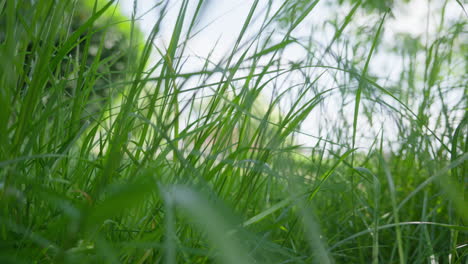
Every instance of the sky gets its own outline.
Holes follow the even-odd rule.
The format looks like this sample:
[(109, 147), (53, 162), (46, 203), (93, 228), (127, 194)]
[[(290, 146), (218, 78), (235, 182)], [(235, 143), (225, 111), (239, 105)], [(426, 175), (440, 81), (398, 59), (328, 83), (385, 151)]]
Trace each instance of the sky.
[[(187, 54), (194, 57), (199, 56), (203, 58), (212, 52), (211, 58), (216, 62), (229, 53), (241, 29), (243, 22), (254, 0), (211, 0), (203, 15), (199, 25), (200, 33), (189, 41)], [(424, 38), (426, 32), (436, 32), (437, 23), (439, 20), (437, 16), (438, 12), (433, 12), (443, 1), (413, 0), (407, 4), (395, 6), (392, 11), (394, 16), (386, 19), (383, 42), (395, 41), (398, 33), (407, 33), (414, 37), (420, 36)], [(322, 23), (336, 14), (343, 18), (351, 8), (349, 5), (342, 5), (339, 10), (332, 9), (325, 3), (328, 1), (320, 1), (319, 3), (303, 23), (294, 32), (294, 36), (307, 36), (310, 32), (310, 27)], [(390, 80), (398, 75), (402, 63), (396, 58), (382, 52), (374, 56), (371, 61), (372, 69), (376, 69), (380, 73), (384, 73), (382, 77)], [(150, 8), (161, 0), (136, 0), (140, 28), (148, 35), (158, 16), (158, 10)], [(167, 16), (162, 25), (161, 32), (157, 39), (157, 44), (167, 47), (175, 21), (182, 1), (178, 0), (171, 0)], [(332, 120), (339, 117), (334, 110), (339, 108), (339, 101), (330, 100), (327, 104), (328, 109), (324, 111), (328, 115), (327, 117), (312, 115), (305, 121), (301, 129), (312, 135), (319, 133), (317, 124), (325, 119)], [(446, 15), (448, 19), (460, 16), (463, 11), (455, 1), (450, 1), (446, 9)], [(304, 54), (302, 49), (288, 47), (282, 56), (292, 61), (299, 60)], [(314, 37), (327, 44), (334, 32), (330, 27), (326, 27)], [(134, 0), (120, 0), (121, 8), (124, 14), (131, 16)], [(366, 25), (370, 23), (369, 16), (355, 16), (353, 22), (357, 25)], [(196, 71), (201, 65), (192, 60), (187, 65), (184, 72)], [(299, 141), (305, 145), (313, 145), (317, 141), (305, 136), (300, 136)], [(377, 133), (382, 127), (372, 127), (363, 121), (359, 126)], [(361, 138), (361, 146), (367, 146), (371, 143), (372, 139)], [(262, 5), (266, 4), (268, 0), (261, 0), (257, 10), (262, 10)], [(381, 122), (386, 124), (386, 116), (380, 116)], [(377, 23), (379, 18), (375, 15), (371, 23)], [(193, 0), (189, 2), (192, 7), (199, 1)], [(352, 120), (352, 111), (349, 111), (348, 119)], [(254, 31), (259, 28), (254, 26), (250, 28)], [(384, 130), (391, 131), (391, 127)]]
[[(207, 9), (203, 15), (203, 19), (202, 24), (208, 25), (199, 36), (193, 39), (189, 45), (194, 54), (206, 55), (210, 52), (213, 42), (218, 39), (225, 43), (232, 43), (237, 35), (231, 32), (240, 32), (242, 24), (254, 0), (211, 0)], [(426, 30), (427, 14), (428, 8), (434, 9), (439, 6), (444, 1), (412, 0), (407, 4), (397, 6), (392, 10), (396, 18), (387, 19), (386, 28), (389, 36), (399, 32), (405, 32), (414, 36), (423, 35)], [(140, 20), (140, 26), (144, 32), (149, 33), (158, 16), (158, 10), (147, 11), (161, 0), (137, 0), (137, 8), (139, 16), (145, 14)], [(330, 1), (320, 1), (319, 3), (308, 18), (309, 22), (316, 23), (321, 23), (336, 10), (330, 10), (325, 3)], [(457, 17), (462, 11), (459, 5), (454, 1), (450, 1), (447, 7), (447, 17)], [(182, 1), (178, 0), (170, 0), (169, 11), (168, 18), (172, 17), (175, 19)], [(126, 14), (130, 16), (133, 9), (134, 0), (120, 0), (121, 9)], [(172, 26), (162, 28), (162, 39), (169, 39)], [(432, 12), (429, 27), (431, 28), (435, 27), (438, 20), (436, 16), (436, 12)], [(337, 10), (344, 15), (350, 8), (346, 4), (343, 10)], [(221, 46), (216, 51), (221, 57), (225, 51)], [(367, 17), (363, 17), (358, 23), (366, 22)], [(260, 6), (267, 3), (267, 0), (260, 1)], [(171, 25), (174, 21), (167, 20), (167, 25)], [(189, 3), (197, 3), (193, 0)], [(320, 14), (319, 16), (311, 14)], [(227, 49), (229, 45), (224, 46)]]

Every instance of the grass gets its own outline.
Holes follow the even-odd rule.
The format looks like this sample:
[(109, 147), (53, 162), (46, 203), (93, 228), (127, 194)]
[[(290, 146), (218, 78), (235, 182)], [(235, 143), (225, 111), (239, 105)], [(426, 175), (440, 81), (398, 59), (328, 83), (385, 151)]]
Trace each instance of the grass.
[[(440, 13), (438, 29), (418, 38), (401, 35), (402, 44), (390, 43), (401, 62), (398, 79), (388, 80), (373, 62), (375, 54), (386, 53), (382, 40), (389, 14), (361, 10), (361, 1), (354, 1), (343, 18), (335, 21), (335, 31), (329, 43), (321, 45), (312, 36), (302, 37), (296, 33), (317, 10), (318, 1), (289, 1), (262, 9), (262, 1), (253, 1), (231, 50), (221, 59), (203, 58), (199, 71), (185, 72), (189, 41), (198, 33), (200, 19), (207, 7), (205, 1), (180, 1), (168, 46), (155, 44), (168, 13), (169, 1), (156, 2), (159, 18), (145, 40), (137, 27), (135, 11), (130, 19), (122, 16), (111, 1), (18, 1), (2, 0), (0, 7), (0, 263), (434, 263), (468, 263), (468, 218), (466, 197), (468, 132), (466, 66), (466, 16), (452, 22), (444, 19), (445, 2)], [(353, 22), (359, 13), (376, 22), (359, 29)], [(301, 49), (305, 54), (302, 61), (289, 61), (286, 50)], [(312, 116), (318, 116), (313, 132), (305, 128)], [(109, 43), (114, 37), (117, 41), (110, 53)]]

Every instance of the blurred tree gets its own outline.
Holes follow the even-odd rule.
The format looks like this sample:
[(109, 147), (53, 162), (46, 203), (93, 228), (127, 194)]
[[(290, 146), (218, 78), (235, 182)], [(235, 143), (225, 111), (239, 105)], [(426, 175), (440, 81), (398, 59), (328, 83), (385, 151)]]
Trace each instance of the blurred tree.
[[(361, 8), (362, 8), (368, 12), (385, 12), (391, 9), (395, 5), (395, 0), (333, 0), (325, 2), (328, 4), (337, 4), (342, 5), (346, 3), (353, 5), (359, 4)], [(284, 26), (289, 24), (299, 14), (309, 5), (314, 3), (314, 1), (306, 0), (296, 0), (294, 1), (289, 1), (285, 12), (280, 20)], [(404, 3), (408, 3), (412, 0), (396, 0)]]
[[(361, 6), (367, 10), (368, 12), (375, 11), (384, 12), (391, 8), (394, 4), (394, 0), (338, 0), (338, 3), (341, 4), (348, 2), (353, 5), (361, 2)], [(404, 2), (408, 2), (411, 0), (400, 0)]]
[[(95, 59), (101, 43), (103, 41), (103, 48), (100, 57), (101, 64), (97, 72), (103, 75), (95, 84), (95, 92), (101, 96), (106, 96), (108, 91), (108, 84), (115, 83), (123, 80), (127, 73), (125, 70), (130, 58), (137, 55), (137, 51), (130, 46), (131, 28), (129, 18), (125, 17), (116, 7), (111, 7), (104, 13), (102, 17), (95, 22), (91, 30), (92, 33), (89, 47), (87, 51), (85, 45), (80, 45), (70, 52), (81, 56), (87, 53), (86, 63), (89, 67)], [(77, 2), (75, 11), (72, 15), (73, 19), (70, 29), (71, 33), (75, 31), (88, 20), (95, 7), (95, 0), (83, 0)], [(135, 27), (133, 33), (133, 37), (137, 39), (141, 39), (143, 34)], [(105, 1), (97, 1), (96, 8), (99, 9), (107, 2)]]
[[(93, 63), (97, 63), (96, 75), (90, 99), (98, 99), (108, 95), (110, 85), (122, 82), (127, 73), (125, 69), (127, 64), (133, 56), (137, 56), (138, 51), (129, 47), (131, 34), (131, 22), (118, 10), (117, 6), (111, 6), (88, 28), (81, 33), (77, 42), (55, 68), (49, 70), (54, 73), (59, 72), (62, 79), (68, 79), (65, 90), (68, 95), (73, 96), (75, 89), (82, 89), (75, 82), (79, 71), (83, 76), (90, 69)], [(33, 23), (39, 19), (44, 20), (51, 8), (55, 8), (53, 1), (40, 1), (21, 0), (7, 3), (14, 5), (16, 21), (12, 21), (15, 25), (15, 29), (20, 40), (17, 44), (16, 50), (17, 54), (24, 57), (21, 71), (24, 75), (17, 87), (27, 88), (27, 78), (41, 54), (41, 49), (46, 46), (51, 46), (56, 53), (70, 36), (74, 33), (108, 2), (99, 0), (67, 0), (63, 2), (64, 18), (64, 24), (54, 25), (56, 29), (53, 43), (45, 40), (44, 33), (39, 32), (40, 25)], [(7, 16), (2, 13), (7, 12), (7, 8), (1, 8), (0, 13), (0, 45), (6, 43), (7, 31)], [(133, 38), (142, 39), (142, 33), (135, 28), (133, 32)]]

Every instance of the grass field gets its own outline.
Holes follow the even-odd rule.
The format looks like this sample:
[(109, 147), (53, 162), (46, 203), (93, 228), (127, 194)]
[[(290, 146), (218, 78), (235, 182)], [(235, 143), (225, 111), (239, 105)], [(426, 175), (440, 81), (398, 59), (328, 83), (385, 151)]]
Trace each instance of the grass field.
[[(126, 18), (120, 14), (114, 2), (98, 1), (0, 0), (0, 263), (432, 263), (468, 263), (468, 114), (468, 51), (465, 13), (457, 20), (445, 20), (445, 7), (453, 2), (463, 9), (461, 1), (448, 1), (430, 15), (437, 18), (436, 25), (419, 38), (403, 35), (393, 43), (384, 43), (382, 39), (388, 20), (393, 18), (390, 10), (370, 10), (365, 5), (368, 1), (348, 1), (346, 15), (336, 19), (332, 38), (324, 45), (313, 38), (296, 37), (295, 33), (309, 17), (320, 15), (315, 8), (320, 1), (286, 1), (260, 9), (265, 2), (254, 0), (244, 18), (235, 43), (221, 60), (197, 58), (199, 70), (184, 71), (193, 58), (188, 56), (190, 40), (202, 29), (199, 24), (206, 8), (205, 1), (154, 1), (159, 15), (150, 35), (144, 37), (137, 26), (137, 16)], [(388, 73), (377, 70), (373, 58), (388, 53), (398, 57), (397, 78), (385, 79)], [(173, 20), (171, 38), (165, 45), (156, 44), (169, 7), (176, 4), (178, 14)], [(305, 54), (301, 61), (288, 61), (287, 48), (299, 49)], [(369, 24), (358, 28), (353, 22), (365, 14), (369, 16)], [(306, 124), (312, 115), (317, 124)]]

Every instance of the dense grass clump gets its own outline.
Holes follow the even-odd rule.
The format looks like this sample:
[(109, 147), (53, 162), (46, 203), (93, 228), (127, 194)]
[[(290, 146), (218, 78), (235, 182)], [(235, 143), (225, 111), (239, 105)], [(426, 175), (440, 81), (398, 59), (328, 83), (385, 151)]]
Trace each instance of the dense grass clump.
[[(418, 37), (403, 34), (389, 44), (384, 38), (388, 20), (394, 19), (389, 1), (382, 5), (377, 1), (346, 1), (346, 15), (325, 23), (321, 32), (333, 32), (328, 40), (309, 32), (301, 36), (321, 1), (253, 1), (232, 47), (221, 59), (190, 56), (188, 44), (203, 28), (200, 22), (211, 1), (177, 1), (177, 17), (168, 17), (171, 1), (154, 2), (158, 15), (151, 32), (145, 38), (137, 27), (136, 11), (129, 19), (120, 14), (114, 1), (0, 0), (0, 263), (468, 263), (468, 210), (466, 189), (468, 181), (468, 108), (466, 18), (445, 19), (445, 10), (450, 1), (431, 11), (437, 19), (437, 27)], [(374, 62), (379, 56), (397, 56), (394, 79)], [(168, 43), (158, 43), (160, 31), (170, 23), (172, 32)], [(301, 60), (289, 60), (290, 48), (303, 53)], [(356, 25), (360, 16), (368, 16), (367, 24)], [(200, 65), (200, 69), (187, 71), (187, 64)]]

